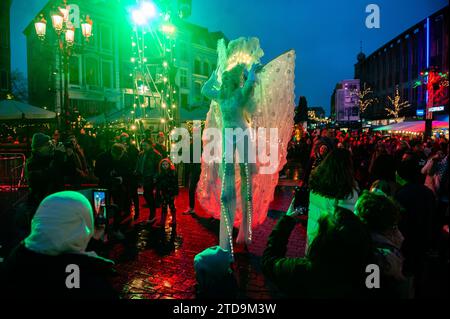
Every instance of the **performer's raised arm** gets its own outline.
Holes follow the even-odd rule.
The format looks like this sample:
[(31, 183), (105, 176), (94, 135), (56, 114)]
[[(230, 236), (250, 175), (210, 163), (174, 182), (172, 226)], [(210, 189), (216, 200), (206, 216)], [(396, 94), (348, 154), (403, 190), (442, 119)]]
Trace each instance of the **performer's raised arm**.
[(201, 94), (208, 98), (212, 100), (216, 100), (217, 101), (219, 93), (219, 88), (218, 90), (219, 84), (217, 78), (217, 70), (215, 70), (212, 74), (210, 78), (204, 84), (201, 91)]
[(248, 103), (250, 98), (253, 94), (254, 89), (256, 81), (256, 72), (257, 72), (262, 68), (261, 64), (253, 64), (248, 74), (247, 80), (246, 81), (242, 89), (243, 103), (247, 105), (247, 110), (249, 113), (253, 113), (255, 105), (251, 104), (253, 103)]

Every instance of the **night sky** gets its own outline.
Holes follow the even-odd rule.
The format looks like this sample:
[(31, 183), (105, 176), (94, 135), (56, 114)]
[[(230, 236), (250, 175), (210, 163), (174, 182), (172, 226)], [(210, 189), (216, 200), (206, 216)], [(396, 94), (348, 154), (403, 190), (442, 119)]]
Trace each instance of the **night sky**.
[[(343, 79), (353, 78), (355, 58), (360, 49), (360, 40), (363, 44), (363, 52), (367, 55), (422, 19), (448, 4), (447, 0), (320, 0), (316, 1), (306, 0), (193, 0), (192, 15), (188, 21), (204, 26), (213, 31), (223, 31), (230, 40), (242, 36), (257, 36), (265, 53), (263, 61), (265, 63), (291, 48), (295, 49), (297, 55), (296, 72), (296, 101), (300, 95), (307, 96), (308, 106), (322, 106), (328, 114), (330, 105), (330, 98), (336, 83)], [(25, 38), (22, 32), (27, 24), (36, 16), (48, 0), (13, 0), (11, 11), (12, 53), (12, 69), (18, 69), (26, 74), (26, 49)], [(381, 17), (381, 27), (377, 29), (368, 29), (365, 25), (366, 16), (365, 7), (372, 2), (380, 7)]]

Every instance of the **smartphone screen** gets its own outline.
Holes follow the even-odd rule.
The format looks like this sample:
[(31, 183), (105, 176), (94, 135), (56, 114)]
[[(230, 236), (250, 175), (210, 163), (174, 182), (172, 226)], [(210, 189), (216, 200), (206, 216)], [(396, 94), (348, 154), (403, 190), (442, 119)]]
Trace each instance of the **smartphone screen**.
[(106, 191), (94, 190), (93, 192), (94, 212), (95, 216), (100, 218), (101, 219), (106, 219), (106, 208), (105, 210), (106, 204)]

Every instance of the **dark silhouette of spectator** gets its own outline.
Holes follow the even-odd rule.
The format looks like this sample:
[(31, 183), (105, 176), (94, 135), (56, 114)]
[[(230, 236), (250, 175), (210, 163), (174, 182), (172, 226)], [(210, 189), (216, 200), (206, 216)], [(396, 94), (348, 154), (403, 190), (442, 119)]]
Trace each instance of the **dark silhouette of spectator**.
[(85, 155), (84, 156), (84, 151), (81, 147), (76, 138), (75, 135), (70, 135), (68, 138), (68, 143), (72, 143), (75, 154), (78, 158), (77, 163), (77, 170), (82, 180), (84, 180), (88, 177), (89, 173), (89, 171)]
[(41, 133), (37, 133), (33, 135), (32, 142), (32, 153), (26, 164), (26, 177), (30, 190), (28, 200), (29, 204), (33, 207), (36, 208), (42, 200), (48, 195), (64, 189), (64, 179), (62, 171), (64, 160), (64, 148), (62, 144), (54, 145), (51, 141), (49, 136)]
[(155, 196), (156, 182), (156, 178), (158, 171), (158, 166), (161, 159), (162, 159), (160, 153), (155, 150), (152, 145), (150, 141), (144, 140), (142, 144), (142, 151), (139, 157), (137, 169), (137, 172), (140, 180), (143, 185), (144, 191), (143, 195), (149, 208), (149, 214), (148, 223), (153, 224), (156, 220), (156, 201)]
[[(130, 214), (130, 198), (129, 183), (131, 174), (131, 170), (126, 154), (125, 147), (119, 143), (114, 143), (110, 150), (99, 155), (95, 167), (94, 173), (99, 179), (99, 187), (108, 189), (112, 199), (113, 203), (119, 207), (119, 213), (124, 214), (123, 218)], [(118, 238), (122, 238), (123, 236), (119, 231), (119, 227), (122, 219), (117, 213), (114, 219), (114, 228)]]
[[(197, 184), (198, 184), (201, 172), (201, 167), (200, 158), (195, 158), (197, 154), (194, 154), (193, 142), (191, 139), (190, 148), (190, 163), (184, 163), (185, 167), (187, 171), (187, 175), (189, 191), (189, 209), (182, 214), (195, 214), (195, 199)], [(201, 157), (202, 150), (201, 148), (199, 156)]]
[(368, 228), (371, 233), (373, 247), (374, 261), (380, 268), (381, 272), (380, 284), (380, 288), (373, 291), (376, 297), (389, 299), (396, 298), (412, 298), (412, 282), (411, 278), (405, 277), (403, 273), (403, 264), (404, 258), (401, 252), (401, 248), (404, 238), (398, 227), (401, 216), (401, 208), (394, 200), (379, 192), (372, 192), (364, 191), (359, 198), (355, 208), (355, 213)]
[(166, 222), (168, 209), (170, 209), (171, 214), (172, 218), (171, 225), (175, 230), (176, 226), (176, 210), (174, 202), (175, 198), (179, 194), (178, 180), (175, 168), (173, 164), (170, 160), (166, 158), (161, 160), (159, 164), (158, 170), (158, 174), (156, 178), (156, 186), (157, 192), (161, 201), (161, 218), (159, 226), (164, 227)]
[(430, 246), (432, 238), (432, 234), (431, 227), (433, 218), (435, 218), (435, 200), (433, 192), (419, 181), (420, 168), (417, 159), (410, 157), (400, 162), (397, 171), (397, 181), (400, 186), (395, 196), (396, 199), (404, 209), (401, 220), (399, 224), (399, 228), (405, 238), (402, 248), (402, 251), (405, 257), (404, 268), (404, 274), (407, 276), (414, 276), (415, 283), (416, 295), (420, 295), (423, 283), (423, 275), (426, 251)]
[(303, 179), (305, 186), (309, 180), (311, 172), (317, 167), (320, 165), (320, 164), (330, 152), (330, 148), (327, 144), (323, 143), (319, 140), (316, 144), (314, 148), (313, 146), (314, 153), (310, 158), (306, 168), (304, 172)]
[(80, 188), (83, 180), (85, 176), (80, 169), (81, 165), (79, 156), (75, 152), (73, 144), (70, 142), (64, 144), (65, 150), (65, 155), (63, 168), (65, 180), (65, 183), (69, 184), (75, 189)]
[(370, 181), (373, 185), (373, 182), (378, 181), (387, 183), (390, 190), (387, 195), (393, 196), (398, 188), (398, 184), (396, 182), (396, 164), (395, 160), (393, 156), (386, 153), (383, 153), (374, 159), (371, 169), (370, 174)]
[(165, 137), (163, 132), (159, 132), (157, 138), (157, 142), (155, 143), (153, 147), (161, 154), (162, 158), (167, 158), (169, 154), (165, 145)]
[(139, 152), (135, 145), (131, 143), (129, 135), (126, 133), (122, 133), (120, 137), (120, 142), (125, 146), (128, 163), (131, 170), (129, 185), (129, 190), (131, 198), (134, 208), (134, 217), (136, 221), (139, 217), (140, 213), (139, 196), (138, 192), (139, 182), (138, 175), (136, 171), (137, 164), (139, 156)]

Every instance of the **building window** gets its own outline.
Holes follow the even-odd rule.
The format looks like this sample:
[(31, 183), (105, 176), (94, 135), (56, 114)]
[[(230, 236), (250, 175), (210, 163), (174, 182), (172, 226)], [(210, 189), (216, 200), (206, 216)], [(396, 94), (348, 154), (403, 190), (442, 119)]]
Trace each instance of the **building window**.
[(194, 87), (194, 94), (197, 95), (201, 95), (201, 90), (202, 84), (199, 82), (195, 82)]
[(183, 88), (188, 88), (187, 74), (187, 70), (183, 69), (180, 69), (180, 87)]
[(78, 56), (72, 56), (71, 58), (70, 56), (69, 69), (69, 83), (75, 85), (80, 85), (80, 60)]
[(113, 79), (112, 72), (113, 74), (112, 67), (112, 62), (108, 61), (103, 61), (102, 64), (102, 75), (103, 87), (110, 88), (114, 87), (113, 86)]
[(101, 44), (101, 48), (104, 50), (112, 50), (112, 33), (111, 28), (106, 26), (107, 25), (101, 25), (100, 30)]
[(196, 104), (201, 104), (202, 102), (202, 96), (201, 92), (202, 84), (201, 82), (195, 82), (194, 85), (194, 100)]
[(89, 85), (94, 86), (98, 86), (99, 84), (99, 68), (98, 61), (96, 58), (88, 57), (86, 59), (86, 84)]
[(194, 63), (194, 73), (197, 74), (202, 74), (201, 69), (201, 61), (198, 59), (196, 59)]
[(189, 107), (188, 102), (189, 104), (188, 94), (182, 93), (180, 96), (180, 104), (182, 108), (189, 109)]

